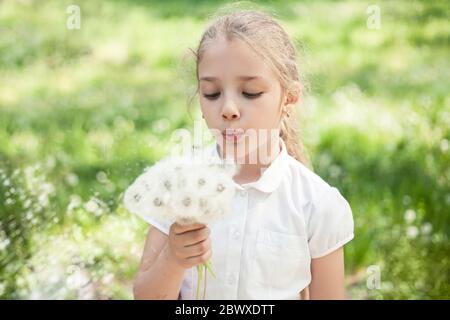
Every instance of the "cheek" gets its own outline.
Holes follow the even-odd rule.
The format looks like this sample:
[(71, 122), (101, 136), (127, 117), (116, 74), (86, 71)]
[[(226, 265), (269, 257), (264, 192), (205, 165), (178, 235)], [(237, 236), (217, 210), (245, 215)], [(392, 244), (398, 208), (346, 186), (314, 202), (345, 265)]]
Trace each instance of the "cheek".
[(217, 102), (213, 101), (205, 100), (200, 103), (200, 106), (202, 111), (205, 115), (215, 115), (220, 110), (220, 106)]
[(279, 111), (278, 100), (276, 96), (267, 94), (262, 96), (258, 99), (251, 101), (251, 106), (247, 109), (251, 111), (251, 115), (249, 111), (249, 116), (255, 124), (259, 124), (259, 127), (273, 127), (273, 126), (277, 119)]
[(217, 123), (220, 118), (220, 116), (217, 112), (218, 108), (214, 103), (215, 102), (200, 98), (200, 108), (203, 115), (205, 121), (209, 128), (210, 127), (215, 127)]
[(213, 105), (212, 101), (205, 99), (207, 98), (201, 97), (200, 96), (199, 101), (200, 107), (203, 114), (205, 115), (211, 113), (211, 112)]

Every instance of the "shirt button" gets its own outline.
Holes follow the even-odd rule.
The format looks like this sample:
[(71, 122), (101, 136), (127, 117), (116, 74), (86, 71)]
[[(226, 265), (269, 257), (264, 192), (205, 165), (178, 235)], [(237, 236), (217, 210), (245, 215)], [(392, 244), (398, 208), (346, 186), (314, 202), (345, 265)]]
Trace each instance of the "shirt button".
[(245, 190), (240, 190), (240, 193), (241, 197), (245, 197), (247, 195), (247, 191)]
[(231, 273), (228, 277), (228, 283), (231, 285), (235, 284), (236, 280), (234, 275), (232, 274)]

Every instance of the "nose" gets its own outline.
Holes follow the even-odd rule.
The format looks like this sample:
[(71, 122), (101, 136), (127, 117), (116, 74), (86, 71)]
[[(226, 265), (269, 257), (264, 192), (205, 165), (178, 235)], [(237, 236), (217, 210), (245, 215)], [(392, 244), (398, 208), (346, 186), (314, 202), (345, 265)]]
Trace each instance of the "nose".
[(227, 99), (224, 103), (222, 110), (222, 117), (227, 120), (235, 120), (240, 118), (240, 114), (239, 110), (232, 100), (233, 99)]

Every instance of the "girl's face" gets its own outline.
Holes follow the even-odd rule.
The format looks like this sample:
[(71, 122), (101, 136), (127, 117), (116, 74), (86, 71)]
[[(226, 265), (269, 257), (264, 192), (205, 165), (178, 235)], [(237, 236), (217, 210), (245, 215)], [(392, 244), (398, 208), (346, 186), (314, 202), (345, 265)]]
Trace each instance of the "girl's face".
[[(282, 112), (281, 108), (282, 96), (282, 86), (275, 74), (257, 54), (245, 43), (239, 39), (228, 40), (217, 40), (204, 52), (198, 67), (200, 102), (201, 110), (208, 126), (212, 132), (223, 152), (223, 145), (226, 145), (226, 154), (235, 154), (236, 149), (242, 145), (245, 153), (240, 155), (246, 155), (267, 143), (273, 133), (272, 129), (279, 129)], [(249, 134), (259, 133), (265, 131), (268, 139), (258, 139), (256, 147), (254, 142), (250, 141)], [(278, 135), (274, 142), (278, 143)]]

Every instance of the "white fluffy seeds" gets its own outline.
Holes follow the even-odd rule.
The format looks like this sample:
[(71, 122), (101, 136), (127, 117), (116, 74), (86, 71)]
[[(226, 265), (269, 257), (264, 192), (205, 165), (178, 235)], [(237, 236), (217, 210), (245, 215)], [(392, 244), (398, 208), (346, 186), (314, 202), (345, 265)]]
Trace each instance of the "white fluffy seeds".
[(126, 191), (124, 197), (125, 207), (131, 212), (143, 216), (166, 219), (183, 224), (198, 222), (203, 223), (208, 223), (227, 214), (230, 210), (235, 188), (232, 178), (238, 168), (233, 161), (207, 157), (200, 158), (193, 156), (172, 156), (163, 159), (144, 171)]

